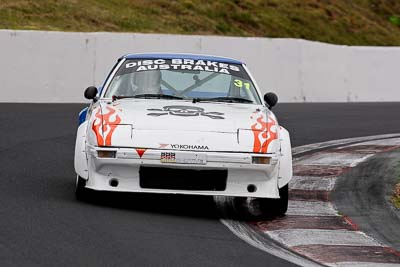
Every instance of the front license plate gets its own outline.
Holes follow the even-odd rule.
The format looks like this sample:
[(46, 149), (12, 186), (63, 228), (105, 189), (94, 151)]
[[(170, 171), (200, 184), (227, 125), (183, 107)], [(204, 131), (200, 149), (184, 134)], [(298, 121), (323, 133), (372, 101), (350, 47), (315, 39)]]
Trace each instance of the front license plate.
[(168, 163), (189, 164), (196, 164), (205, 165), (207, 162), (207, 157), (205, 154), (199, 153), (187, 153), (167, 152), (161, 152), (161, 157), (160, 159), (161, 163)]

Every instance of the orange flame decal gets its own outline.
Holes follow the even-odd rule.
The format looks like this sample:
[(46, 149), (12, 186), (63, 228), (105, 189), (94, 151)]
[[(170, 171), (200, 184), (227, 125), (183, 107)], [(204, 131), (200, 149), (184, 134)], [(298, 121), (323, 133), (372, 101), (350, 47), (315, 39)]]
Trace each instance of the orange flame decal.
[(102, 121), (101, 108), (99, 108), (95, 114), (95, 118), (92, 125), (92, 129), (94, 132), (95, 133), (98, 145), (100, 145), (104, 144), (104, 142), (102, 134), (100, 133), (100, 129), (102, 125)]
[[(121, 117), (117, 114), (115, 109), (108, 107), (105, 108), (108, 110), (108, 113), (102, 115), (101, 113), (101, 109), (98, 109), (98, 110), (95, 115), (95, 120), (93, 121), (92, 128), (96, 135), (98, 145), (101, 146), (111, 146), (111, 139), (114, 132), (117, 127), (121, 121)], [(112, 122), (111, 120), (111, 115), (112, 117), (115, 113), (115, 118)], [(105, 135), (105, 140), (104, 138)]]
[[(258, 113), (256, 120), (256, 121), (251, 127), (254, 137), (253, 152), (256, 153), (267, 153), (269, 144), (278, 137), (277, 130), (276, 131), (277, 124), (275, 120), (270, 116), (269, 117), (269, 122), (266, 122), (262, 113)], [(257, 114), (255, 111), (255, 115)], [(253, 115), (251, 118), (253, 119)]]

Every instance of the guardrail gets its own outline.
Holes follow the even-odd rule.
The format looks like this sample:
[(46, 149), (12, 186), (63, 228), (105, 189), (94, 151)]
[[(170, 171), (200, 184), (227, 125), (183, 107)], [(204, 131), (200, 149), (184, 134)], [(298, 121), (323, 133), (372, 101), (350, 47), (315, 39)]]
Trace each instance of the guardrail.
[(117, 58), (123, 54), (141, 52), (180, 52), (210, 54), (236, 58), (246, 62), (264, 92), (273, 91), (279, 95), (281, 102), (349, 102), (372, 101), (400, 101), (400, 47), (357, 47), (334, 45), (295, 39), (246, 38), (234, 37), (176, 35), (124, 33), (89, 33), (0, 30), (0, 102), (84, 102), (83, 91), (89, 85), (100, 85)]

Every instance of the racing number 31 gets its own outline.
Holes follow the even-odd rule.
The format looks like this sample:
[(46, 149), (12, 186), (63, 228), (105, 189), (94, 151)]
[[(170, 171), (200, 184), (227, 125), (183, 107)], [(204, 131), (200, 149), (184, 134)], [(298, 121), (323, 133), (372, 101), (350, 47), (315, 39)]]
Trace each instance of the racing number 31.
[(234, 81), (234, 85), (240, 88), (244, 87), (243, 86), (248, 90), (250, 90), (250, 83), (246, 82), (241, 81), (243, 80), (235, 79)]

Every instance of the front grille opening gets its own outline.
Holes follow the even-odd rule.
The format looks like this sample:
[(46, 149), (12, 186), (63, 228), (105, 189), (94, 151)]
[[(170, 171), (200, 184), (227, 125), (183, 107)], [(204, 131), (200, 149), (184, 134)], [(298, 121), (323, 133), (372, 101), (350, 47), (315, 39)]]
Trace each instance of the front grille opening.
[(157, 189), (184, 190), (207, 191), (224, 191), (226, 187), (227, 176), (228, 174), (227, 170), (203, 170), (183, 169), (179, 169), (159, 167), (147, 167), (141, 166), (139, 171), (140, 179), (140, 188)]

